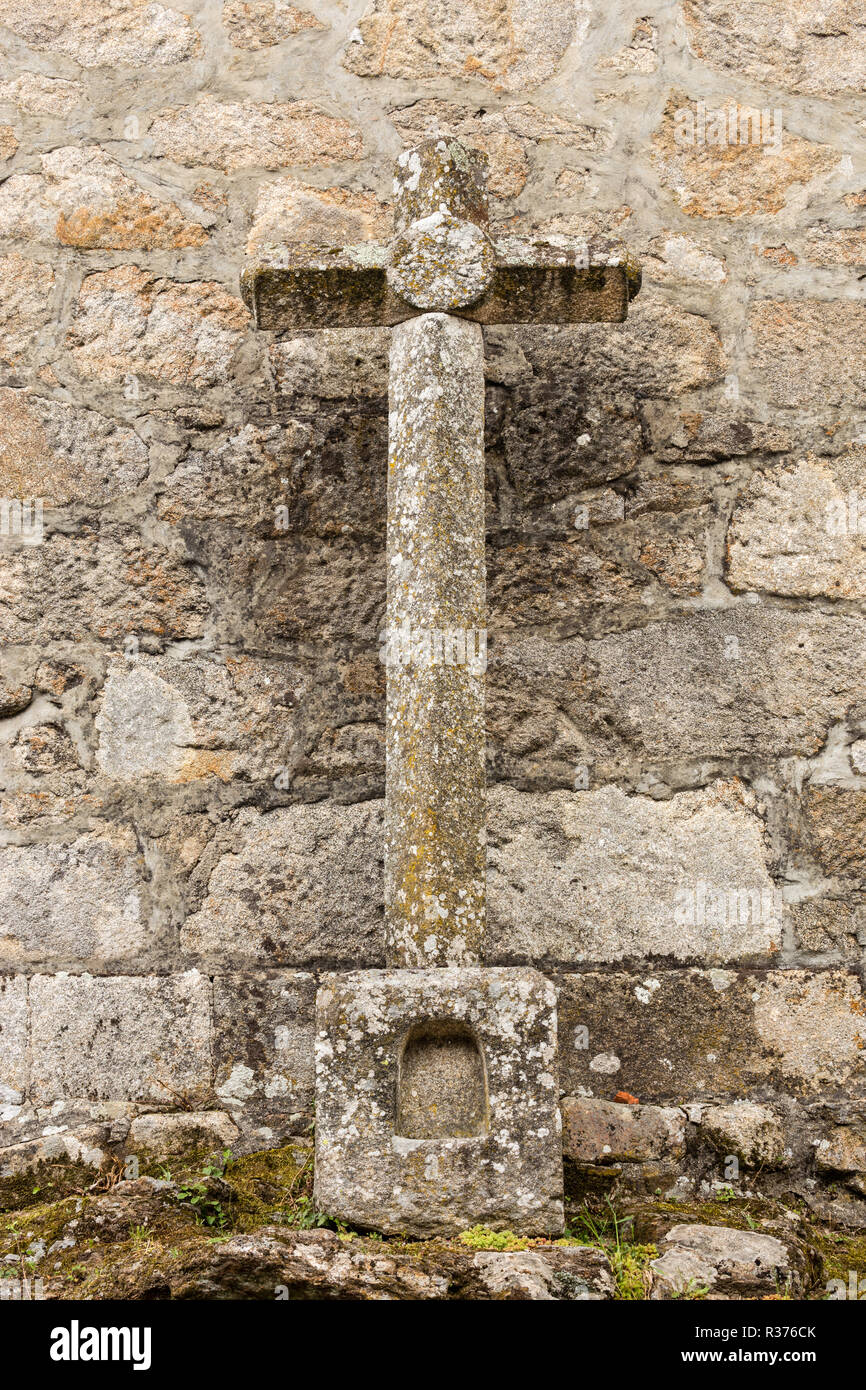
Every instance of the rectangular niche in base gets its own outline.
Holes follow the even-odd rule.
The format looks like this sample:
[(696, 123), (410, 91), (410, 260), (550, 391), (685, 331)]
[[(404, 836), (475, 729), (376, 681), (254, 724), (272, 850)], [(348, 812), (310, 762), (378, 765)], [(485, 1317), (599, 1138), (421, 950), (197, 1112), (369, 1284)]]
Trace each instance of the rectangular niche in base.
[(561, 1129), (556, 1081), (556, 994), (550, 982), (530, 968), (452, 968), (437, 970), (362, 971), (324, 976), (317, 997), (316, 1201), (322, 1210), (358, 1227), (418, 1235), (452, 1234), (479, 1223), (526, 1234), (557, 1234), (563, 1226)]

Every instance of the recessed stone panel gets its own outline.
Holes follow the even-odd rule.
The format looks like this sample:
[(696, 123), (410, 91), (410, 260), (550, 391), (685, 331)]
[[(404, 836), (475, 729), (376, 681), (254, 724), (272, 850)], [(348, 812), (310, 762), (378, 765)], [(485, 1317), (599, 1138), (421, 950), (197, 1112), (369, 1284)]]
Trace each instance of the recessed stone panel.
[(399, 1061), (396, 1135), (400, 1137), (425, 1139), (481, 1136), (488, 1131), (489, 1110), (483, 1052), (471, 1030), (464, 1025), (442, 1020), (419, 1025), (410, 1032)]
[(453, 968), (431, 971), (401, 970), (324, 975), (317, 999), (316, 1201), (327, 1213), (358, 1226), (425, 1236), (458, 1232), (477, 1223), (531, 1234), (554, 1233), (563, 1229), (561, 1131), (555, 1076), (556, 1006), (552, 984), (532, 969)]

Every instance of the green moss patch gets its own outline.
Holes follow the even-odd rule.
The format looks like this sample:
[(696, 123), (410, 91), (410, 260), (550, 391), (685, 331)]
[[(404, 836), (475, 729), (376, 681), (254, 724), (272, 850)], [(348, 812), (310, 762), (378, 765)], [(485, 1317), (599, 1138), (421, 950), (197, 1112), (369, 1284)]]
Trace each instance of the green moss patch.
[[(866, 1278), (866, 1236), (818, 1220), (803, 1201), (793, 1196), (785, 1202), (734, 1198), (696, 1202), (628, 1200), (616, 1206), (609, 1196), (569, 1204), (566, 1234), (559, 1239), (531, 1238), (477, 1224), (453, 1239), (424, 1240), (353, 1231), (316, 1210), (312, 1195), (313, 1157), (311, 1146), (297, 1142), (244, 1156), (193, 1154), (148, 1165), (165, 1186), (148, 1183), (114, 1185), (122, 1170), (118, 1162), (97, 1176), (74, 1165), (16, 1178), (20, 1206), (0, 1214), (0, 1275), (42, 1279), (53, 1295), (78, 1299), (170, 1296), (200, 1266), (212, 1244), (271, 1225), (303, 1230), (326, 1224), (342, 1239), (370, 1248), (392, 1249), (428, 1268), (435, 1266), (460, 1284), (467, 1251), (507, 1252), (566, 1245), (591, 1246), (605, 1253), (613, 1270), (619, 1299), (630, 1302), (648, 1297), (650, 1262), (657, 1257), (660, 1240), (672, 1224), (699, 1223), (789, 1235), (805, 1250), (809, 1268), (808, 1298), (826, 1298), (829, 1279)], [(707, 1292), (697, 1288), (684, 1296), (699, 1299)], [(8, 1186), (7, 1202), (17, 1189)]]

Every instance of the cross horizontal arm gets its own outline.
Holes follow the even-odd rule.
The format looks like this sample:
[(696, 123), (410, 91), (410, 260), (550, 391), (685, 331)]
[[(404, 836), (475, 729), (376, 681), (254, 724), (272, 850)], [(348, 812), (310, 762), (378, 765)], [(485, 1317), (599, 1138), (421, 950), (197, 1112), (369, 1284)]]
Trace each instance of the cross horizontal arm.
[[(628, 304), (640, 288), (640, 271), (620, 242), (602, 237), (586, 239), (562, 236), (540, 239), (507, 236), (492, 239), (495, 266), (489, 288), (477, 303), (451, 310), (456, 316), (482, 323), (541, 323), (620, 322), (626, 318)], [(260, 261), (244, 270), (241, 279), (242, 294), (260, 329), (283, 331), (298, 328), (393, 326), (424, 311), (406, 302), (387, 282), (390, 247), (376, 242), (334, 249), (300, 244), (265, 248)]]

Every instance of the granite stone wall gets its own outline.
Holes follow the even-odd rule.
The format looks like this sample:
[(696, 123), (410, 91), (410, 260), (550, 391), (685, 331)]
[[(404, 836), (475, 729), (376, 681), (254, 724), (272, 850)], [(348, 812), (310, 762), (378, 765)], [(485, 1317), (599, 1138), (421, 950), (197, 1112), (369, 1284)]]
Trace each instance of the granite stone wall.
[[(389, 234), (392, 160), (407, 143), (450, 132), (488, 151), (495, 224), (524, 233), (602, 231), (622, 236), (644, 264), (644, 286), (624, 325), (486, 329), (489, 914), (487, 964), (536, 963), (558, 983), (566, 1148), (583, 1179), (708, 1185), (766, 1171), (855, 1211), (866, 1176), (866, 679), (866, 220), (866, 12), (860, 0), (621, 0), (347, 0), (143, 3), (138, 0), (0, 0), (0, 801), (0, 1173), (60, 1152), (92, 1161), (127, 1144), (135, 1116), (209, 1112), (213, 1131), (259, 1147), (305, 1131), (312, 1115), (312, 1012), (317, 971), (382, 965), (386, 391), (389, 329), (255, 334), (237, 286), (246, 259), (274, 239), (353, 243)], [(623, 1138), (619, 1091), (639, 1099)]]

